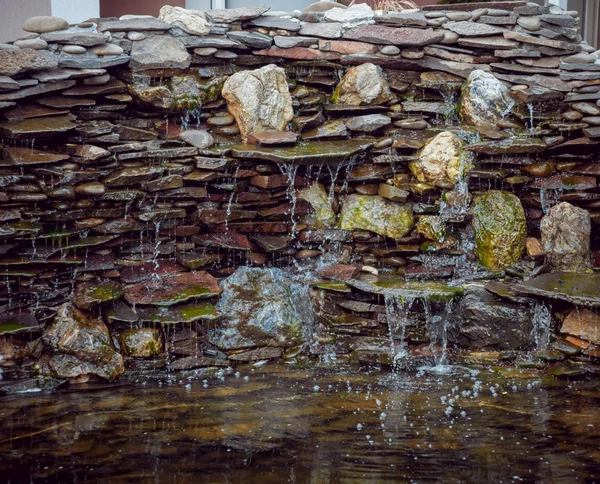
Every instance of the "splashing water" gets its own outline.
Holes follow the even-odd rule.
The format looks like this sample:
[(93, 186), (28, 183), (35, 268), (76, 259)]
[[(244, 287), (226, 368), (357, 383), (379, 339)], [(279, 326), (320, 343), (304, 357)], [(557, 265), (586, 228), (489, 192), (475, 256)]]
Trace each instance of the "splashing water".
[(448, 299), (440, 312), (433, 310), (431, 305), (428, 301), (424, 303), (424, 307), (427, 320), (427, 331), (430, 337), (430, 347), (434, 357), (435, 364), (433, 370), (438, 373), (447, 373), (452, 371), (448, 364), (447, 355), (447, 350), (448, 342), (447, 333), (453, 306), (453, 299)]
[(528, 102), (527, 106), (529, 113), (529, 130), (532, 135), (535, 131), (534, 122), (534, 108), (533, 104), (529, 103)]
[(297, 196), (295, 186), (295, 181), (298, 168), (298, 165), (294, 164), (278, 163), (277, 164), (282, 174), (287, 177), (288, 183), (288, 187), (286, 191), (287, 197), (292, 203), (290, 217), (292, 223), (291, 234), (292, 238), (296, 236), (297, 221), (295, 218), (295, 214), (297, 202)]
[(407, 297), (385, 294), (385, 304), (386, 318), (388, 323), (388, 327), (393, 365), (394, 370), (398, 369), (398, 363), (403, 359), (409, 356), (409, 351), (405, 340), (406, 332), (406, 328), (408, 324), (408, 315), (415, 301), (414, 297)]
[(532, 327), (531, 336), (537, 351), (547, 349), (550, 339), (551, 313), (549, 308), (544, 303), (536, 303), (533, 308)]

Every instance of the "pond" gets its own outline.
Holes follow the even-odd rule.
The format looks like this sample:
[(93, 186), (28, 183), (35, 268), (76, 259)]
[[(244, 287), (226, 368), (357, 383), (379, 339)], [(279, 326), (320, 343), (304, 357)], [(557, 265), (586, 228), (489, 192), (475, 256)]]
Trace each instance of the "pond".
[(260, 483), (461, 482), (590, 482), (600, 479), (600, 388), (591, 380), (570, 381), (539, 376), (530, 370), (479, 371), (456, 367), (450, 375), (426, 371), (400, 373), (342, 365), (303, 367), (281, 364), (269, 364), (224, 370), (216, 374), (133, 374), (117, 384), (82, 384), (45, 392), (11, 394), (0, 397), (0, 482), (51, 482)]

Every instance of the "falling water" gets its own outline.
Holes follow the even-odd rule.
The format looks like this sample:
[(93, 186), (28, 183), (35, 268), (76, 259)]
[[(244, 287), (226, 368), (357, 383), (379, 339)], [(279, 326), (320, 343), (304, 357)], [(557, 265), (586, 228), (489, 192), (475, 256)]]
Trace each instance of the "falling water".
[(427, 320), (427, 328), (430, 339), (430, 344), (431, 350), (434, 356), (435, 364), (435, 371), (440, 372), (446, 372), (448, 367), (447, 354), (447, 333), (453, 306), (453, 299), (448, 299), (443, 306), (441, 312), (434, 311), (428, 301), (424, 302), (425, 313)]
[(529, 127), (530, 133), (534, 133), (535, 132), (534, 123), (534, 108), (533, 104), (529, 103), (528, 102), (527, 106), (529, 113)]
[(549, 343), (550, 337), (551, 313), (548, 307), (542, 303), (536, 303), (533, 308), (532, 327), (533, 325), (531, 336), (537, 351), (547, 349)]
[(409, 297), (385, 294), (385, 304), (386, 318), (388, 323), (388, 327), (391, 351), (393, 362), (393, 369), (396, 370), (400, 361), (409, 356), (409, 351), (405, 340), (406, 332), (406, 328), (408, 324), (408, 315), (415, 301), (415, 297)]
[(292, 237), (295, 237), (296, 233), (297, 222), (295, 218), (295, 213), (297, 202), (297, 196), (295, 186), (295, 181), (298, 168), (298, 165), (294, 164), (281, 163), (277, 163), (278, 166), (282, 174), (287, 177), (288, 183), (288, 187), (286, 191), (287, 196), (290, 201), (291, 199), (291, 210), (290, 217), (292, 224), (291, 233)]

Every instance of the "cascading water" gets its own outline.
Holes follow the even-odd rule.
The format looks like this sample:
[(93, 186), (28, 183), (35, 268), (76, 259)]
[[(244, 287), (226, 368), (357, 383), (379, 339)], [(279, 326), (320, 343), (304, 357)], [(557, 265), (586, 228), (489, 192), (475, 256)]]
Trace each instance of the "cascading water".
[(385, 295), (385, 309), (390, 342), (390, 348), (394, 369), (398, 369), (401, 361), (409, 356), (408, 346), (405, 340), (406, 336), (406, 329), (408, 325), (408, 316), (417, 298), (394, 295)]
[(535, 350), (539, 351), (547, 348), (550, 340), (550, 336), (552, 317), (549, 307), (543, 303), (537, 303), (533, 306), (532, 327), (533, 325), (531, 336)]

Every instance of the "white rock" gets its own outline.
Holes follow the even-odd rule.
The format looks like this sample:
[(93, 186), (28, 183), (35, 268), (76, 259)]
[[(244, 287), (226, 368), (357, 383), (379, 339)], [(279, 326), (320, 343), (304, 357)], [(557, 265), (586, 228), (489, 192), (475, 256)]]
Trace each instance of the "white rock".
[(210, 31), (210, 25), (206, 20), (201, 12), (193, 10), (190, 10), (179, 7), (173, 7), (169, 5), (166, 5), (161, 8), (158, 19), (162, 21), (178, 27), (191, 34), (201, 36), (207, 35)]
[(366, 4), (358, 4), (347, 8), (334, 8), (325, 12), (324, 17), (325, 21), (330, 22), (338, 22), (345, 25), (350, 24), (364, 23), (369, 21), (374, 17), (374, 13), (371, 7)]

